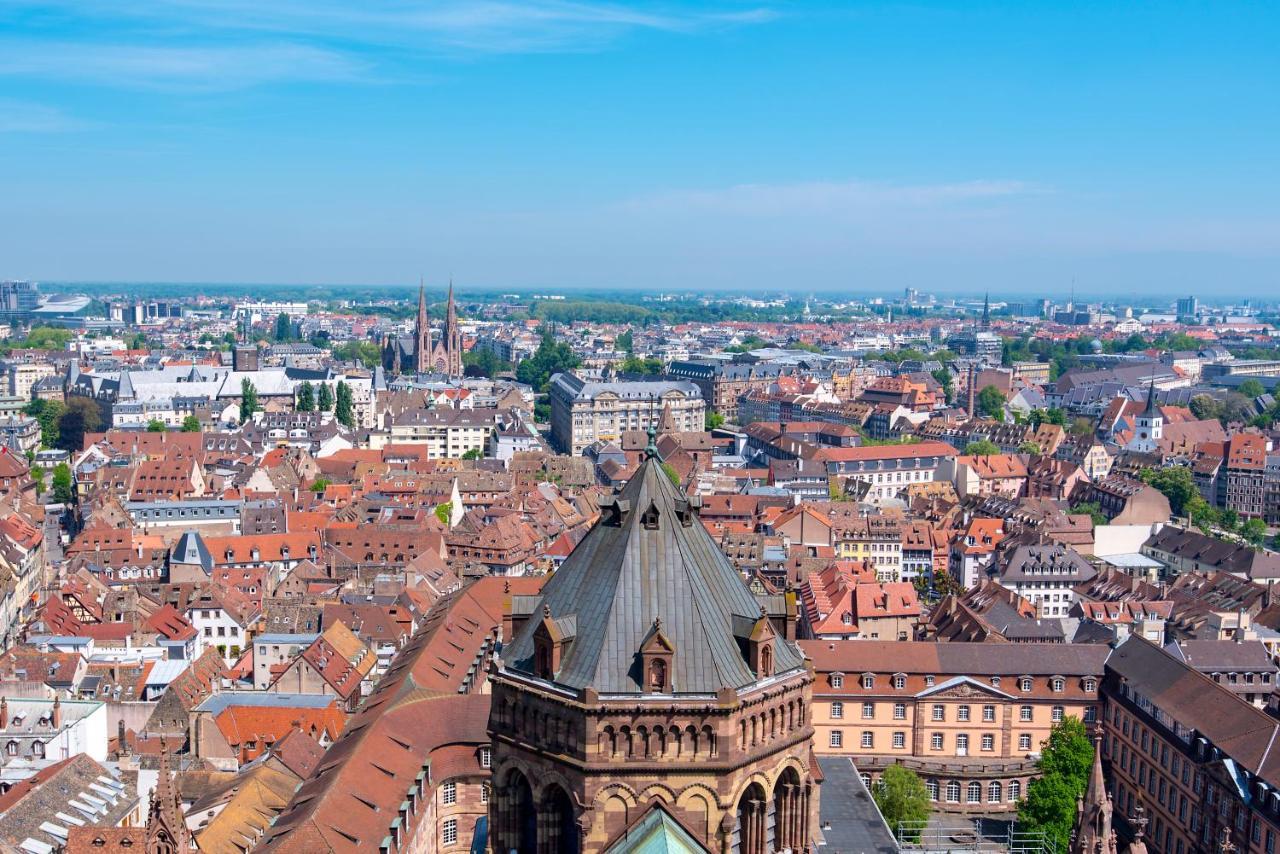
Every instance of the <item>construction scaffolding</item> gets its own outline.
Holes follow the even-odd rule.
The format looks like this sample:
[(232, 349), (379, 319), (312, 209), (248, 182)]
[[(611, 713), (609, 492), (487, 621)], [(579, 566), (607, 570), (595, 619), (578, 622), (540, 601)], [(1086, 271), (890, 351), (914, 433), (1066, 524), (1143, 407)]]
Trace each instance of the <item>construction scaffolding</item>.
[(930, 822), (899, 822), (893, 831), (900, 851), (924, 852), (928, 854), (946, 854), (950, 852), (988, 852), (992, 854), (1066, 854), (1057, 850), (1052, 840), (1041, 831), (1021, 829), (1015, 821), (977, 817), (970, 819), (935, 816)]

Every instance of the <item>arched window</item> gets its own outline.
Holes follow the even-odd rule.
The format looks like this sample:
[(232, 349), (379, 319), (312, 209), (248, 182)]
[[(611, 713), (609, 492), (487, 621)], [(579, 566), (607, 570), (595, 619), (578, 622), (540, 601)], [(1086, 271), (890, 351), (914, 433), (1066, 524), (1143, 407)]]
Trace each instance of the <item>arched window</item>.
[(989, 803), (1000, 803), (1002, 800), (1002, 784), (998, 781), (991, 781), (988, 786), (988, 797), (987, 799)]
[(948, 782), (946, 786), (946, 801), (949, 803), (958, 803), (960, 799), (961, 788), (959, 782), (953, 780)]
[(938, 800), (939, 792), (939, 786), (937, 781), (933, 779), (926, 780), (926, 787), (930, 801), (936, 802)]
[(1009, 802), (1015, 802), (1020, 799), (1021, 791), (1020, 781), (1014, 780), (1009, 783), (1008, 788), (1008, 798)]
[(763, 678), (773, 675), (773, 656), (771, 646), (767, 645), (761, 649), (760, 656), (760, 674)]
[(967, 792), (967, 802), (973, 804), (980, 803), (982, 796), (982, 787), (981, 783), (976, 781), (968, 783)]

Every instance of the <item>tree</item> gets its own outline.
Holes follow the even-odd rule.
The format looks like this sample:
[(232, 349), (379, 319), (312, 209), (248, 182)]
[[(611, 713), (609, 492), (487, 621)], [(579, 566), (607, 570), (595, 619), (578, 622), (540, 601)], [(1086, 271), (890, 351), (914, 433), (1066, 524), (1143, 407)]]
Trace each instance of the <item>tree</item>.
[(1242, 395), (1250, 399), (1255, 399), (1261, 396), (1265, 393), (1265, 389), (1259, 381), (1255, 379), (1248, 379), (1240, 384), (1237, 391)]
[(628, 329), (616, 337), (615, 345), (616, 349), (620, 350), (629, 354), (634, 352), (633, 333)]
[(1246, 422), (1255, 415), (1255, 407), (1252, 399), (1238, 392), (1227, 392), (1221, 404), (1221, 411), (1219, 419), (1224, 426), (1236, 422)]
[(382, 363), (382, 349), (373, 342), (365, 340), (350, 340), (332, 350), (335, 358), (341, 361), (349, 361), (358, 363), (368, 368), (374, 368)]
[(328, 384), (320, 384), (317, 396), (317, 406), (320, 411), (330, 411), (333, 409), (334, 401), (332, 389)]
[(462, 454), (461, 460), (477, 460), (481, 458), (483, 454), (482, 450), (479, 448), (471, 448)]
[(1099, 503), (1095, 501), (1093, 502), (1080, 502), (1069, 507), (1070, 513), (1079, 515), (1082, 514), (1089, 515), (1094, 526), (1107, 525), (1109, 520), (1101, 511)]
[(670, 463), (662, 462), (661, 467), (673, 484), (678, 490), (681, 486), (681, 477), (674, 467)]
[(1072, 422), (1069, 428), (1069, 433), (1075, 436), (1082, 437), (1086, 437), (1092, 435), (1095, 431), (1095, 423), (1090, 419), (1083, 417), (1077, 417)]
[(1041, 453), (1040, 445), (1033, 441), (1028, 440), (1021, 443), (1018, 447), (1018, 452), (1024, 454), (1029, 454), (1033, 455)]
[(970, 442), (963, 448), (963, 454), (971, 456), (984, 456), (1000, 454), (1000, 448), (994, 443), (988, 440), (979, 440)]
[(977, 409), (984, 415), (989, 418), (1002, 421), (1004, 417), (1004, 405), (1006, 401), (1005, 395), (995, 386), (988, 385), (980, 390), (977, 396)]
[(332, 482), (325, 478), (318, 478), (310, 485), (309, 490), (318, 494), (324, 492)]
[(1184, 515), (1188, 504), (1194, 497), (1199, 497), (1199, 493), (1190, 469), (1182, 466), (1171, 466), (1156, 470), (1145, 467), (1140, 473), (1141, 479), (1161, 492), (1169, 501), (1172, 512), (1176, 515)]
[(1221, 418), (1222, 412), (1222, 406), (1215, 398), (1208, 394), (1197, 394), (1192, 397), (1188, 405), (1190, 410), (1197, 419), (1204, 420), (1216, 420)]
[(1077, 801), (1085, 791), (1092, 765), (1094, 749), (1084, 725), (1079, 719), (1072, 717), (1054, 725), (1037, 765), (1042, 776), (1028, 784), (1026, 797), (1018, 804), (1018, 820), (1024, 830), (1041, 832), (1054, 843), (1056, 850), (1068, 850), (1071, 831), (1075, 823)]
[(181, 427), (181, 432), (194, 433), (198, 433), (202, 431), (201, 423), (198, 417), (194, 415), (187, 415), (183, 420)]
[(448, 527), (451, 516), (451, 505), (448, 503), (443, 503), (435, 506), (434, 510), (434, 514), (440, 522)]
[(259, 410), (257, 391), (252, 381), (247, 377), (242, 379), (241, 388), (240, 421), (245, 424), (251, 419), (253, 414)]
[(954, 399), (954, 384), (952, 375), (949, 369), (945, 367), (940, 367), (932, 372), (932, 377), (938, 382), (942, 389), (946, 402), (951, 403)]
[(877, 807), (891, 831), (903, 830), (902, 839), (919, 842), (921, 831), (930, 814), (930, 801), (927, 788), (916, 772), (894, 763), (886, 767), (880, 778), (872, 787), (872, 795)]
[(31, 329), (21, 347), (31, 349), (64, 350), (74, 336), (69, 329), (45, 326), (36, 326)]
[(288, 341), (293, 338), (293, 327), (292, 322), (288, 314), (282, 312), (277, 317), (275, 323), (275, 340), (281, 342)]
[(73, 477), (69, 465), (65, 463), (60, 463), (53, 469), (52, 478), (52, 484), (55, 503), (70, 504), (75, 502), (76, 497)]
[(567, 343), (556, 339), (550, 329), (545, 329), (539, 346), (534, 355), (521, 361), (517, 368), (516, 375), (518, 381), (530, 386), (539, 393), (545, 392), (551, 376), (578, 367), (581, 361)]
[(633, 355), (623, 360), (619, 366), (619, 371), (623, 373), (637, 374), (645, 376), (660, 375), (665, 365), (660, 358), (640, 358)]
[(304, 381), (300, 385), (297, 391), (296, 402), (296, 410), (299, 412), (312, 412), (315, 408), (315, 394), (313, 385), (308, 381)]
[(710, 410), (706, 410), (704, 420), (704, 426), (705, 430), (710, 431), (718, 428), (723, 425), (725, 420), (724, 416), (719, 413)]
[(1267, 531), (1266, 523), (1262, 520), (1257, 518), (1249, 518), (1243, 523), (1240, 529), (1240, 533), (1243, 538), (1252, 545), (1256, 547), (1261, 547), (1266, 537)]
[(41, 427), (41, 445), (45, 448), (52, 448), (57, 445), (59, 430), (59, 421), (66, 408), (61, 401), (54, 400), (34, 399), (24, 409), (25, 414), (36, 418)]
[(152, 433), (161, 433), (166, 432), (167, 428), (164, 422), (156, 418), (151, 418), (146, 425), (146, 431)]
[(492, 378), (502, 372), (510, 371), (513, 367), (511, 363), (501, 359), (492, 350), (473, 350), (463, 354), (462, 361), (464, 368), (464, 375), (468, 377), (483, 377)]
[(351, 389), (345, 382), (341, 380), (337, 382), (335, 404), (335, 415), (338, 421), (349, 428), (355, 428), (355, 420), (353, 406), (353, 395)]
[(66, 403), (65, 410), (58, 419), (58, 436), (55, 443), (58, 448), (73, 452), (77, 452), (83, 449), (84, 433), (97, 431), (101, 427), (102, 421), (101, 410), (95, 401), (85, 397), (73, 396)]

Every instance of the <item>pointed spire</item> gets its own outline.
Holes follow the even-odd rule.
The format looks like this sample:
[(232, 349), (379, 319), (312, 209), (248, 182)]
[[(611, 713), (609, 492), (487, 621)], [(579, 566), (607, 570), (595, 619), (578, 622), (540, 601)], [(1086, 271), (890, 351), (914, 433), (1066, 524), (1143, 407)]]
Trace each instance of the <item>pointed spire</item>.
[(989, 291), (984, 294), (984, 304), (982, 318), (981, 327), (984, 331), (989, 328), (990, 320)]
[(426, 373), (429, 367), (430, 353), (431, 348), (430, 344), (431, 338), (428, 311), (425, 296), (425, 286), (424, 279), (420, 276), (420, 285), (416, 324), (415, 325), (415, 370), (419, 373)]
[(1147, 400), (1144, 415), (1151, 415), (1156, 414), (1154, 378), (1154, 370), (1149, 381), (1149, 386)]

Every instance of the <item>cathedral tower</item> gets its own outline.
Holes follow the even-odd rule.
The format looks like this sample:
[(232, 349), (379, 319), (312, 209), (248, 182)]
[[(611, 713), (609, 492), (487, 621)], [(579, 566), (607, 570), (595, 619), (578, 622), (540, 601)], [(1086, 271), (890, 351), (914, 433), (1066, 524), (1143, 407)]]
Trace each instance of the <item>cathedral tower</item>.
[(698, 519), (696, 502), (671, 485), (652, 440), (645, 459), (620, 494), (602, 502), (601, 519), (547, 583), (539, 598), (511, 603), (513, 637), (491, 672), (493, 696), (489, 729), (493, 747), (493, 796), (489, 804), (491, 850), (524, 854), (573, 854), (605, 851), (639, 824), (665, 823), (717, 854), (808, 850), (815, 839), (819, 797), (812, 761), (811, 701), (813, 674), (798, 647), (779, 633)]

